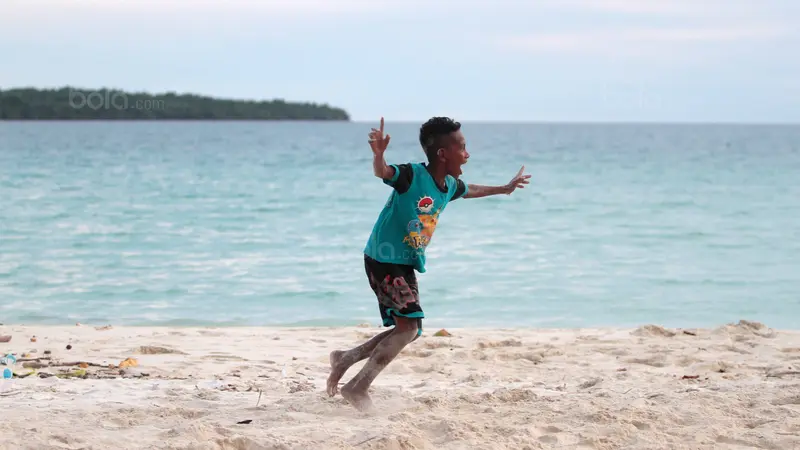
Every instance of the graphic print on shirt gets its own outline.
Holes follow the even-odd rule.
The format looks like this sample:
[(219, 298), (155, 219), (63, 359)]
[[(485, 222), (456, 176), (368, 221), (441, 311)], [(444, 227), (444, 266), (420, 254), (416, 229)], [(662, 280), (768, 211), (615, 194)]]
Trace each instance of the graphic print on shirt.
[(418, 218), (409, 222), (407, 228), (408, 235), (402, 241), (416, 250), (423, 249), (429, 244), (438, 222), (439, 210), (432, 213), (434, 206), (434, 200), (429, 196), (425, 196), (417, 201)]
[(417, 207), (420, 213), (429, 214), (432, 209), (434, 205), (434, 200), (429, 196), (425, 196), (418, 200)]

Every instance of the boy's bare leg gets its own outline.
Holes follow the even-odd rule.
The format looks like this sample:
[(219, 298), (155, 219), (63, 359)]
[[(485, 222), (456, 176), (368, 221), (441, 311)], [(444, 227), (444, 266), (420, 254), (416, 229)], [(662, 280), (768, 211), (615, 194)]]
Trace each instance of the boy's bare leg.
[(362, 345), (346, 351), (341, 351), (337, 350), (330, 353), (330, 359), (331, 371), (327, 383), (327, 394), (334, 397), (338, 390), (338, 384), (341, 378), (352, 365), (370, 356), (379, 343), (393, 332), (394, 327), (381, 333), (373, 337)]
[(401, 352), (404, 347), (416, 339), (418, 330), (417, 325), (417, 319), (408, 319), (401, 317), (395, 317), (396, 325), (392, 333), (378, 343), (367, 362), (359, 373), (342, 388), (342, 396), (360, 411), (371, 410), (372, 403), (368, 393), (369, 387), (380, 372)]

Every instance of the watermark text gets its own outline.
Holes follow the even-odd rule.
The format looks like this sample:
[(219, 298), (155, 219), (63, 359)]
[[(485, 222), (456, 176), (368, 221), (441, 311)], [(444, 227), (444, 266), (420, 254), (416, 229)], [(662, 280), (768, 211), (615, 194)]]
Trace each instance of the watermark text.
[(85, 92), (78, 90), (70, 89), (69, 94), (69, 105), (73, 108), (77, 109), (88, 108), (96, 111), (101, 109), (108, 110), (127, 110), (131, 109), (142, 110), (161, 110), (165, 109), (165, 101), (154, 99), (141, 99), (129, 100), (128, 95), (122, 92), (106, 90), (102, 91), (93, 91)]

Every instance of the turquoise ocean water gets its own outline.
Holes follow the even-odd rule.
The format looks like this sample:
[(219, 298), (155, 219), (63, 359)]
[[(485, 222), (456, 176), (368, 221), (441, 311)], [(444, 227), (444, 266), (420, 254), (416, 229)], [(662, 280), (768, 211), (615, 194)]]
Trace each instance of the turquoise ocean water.
[[(0, 322), (34, 324), (107, 323), (119, 325), (326, 325), (379, 324), (378, 309), (363, 273), (362, 248), (390, 190), (371, 174), (371, 152), (366, 141), (371, 123), (64, 123), (0, 123)], [(781, 328), (800, 328), (800, 127), (794, 126), (464, 124), (471, 159), (462, 178), (469, 183), (505, 184), (524, 163), (533, 182), (515, 195), (454, 201), (443, 214), (429, 250), (428, 272), (419, 277), (427, 327), (491, 326), (574, 327), (658, 323), (667, 326), (713, 326), (745, 318)], [(391, 162), (417, 161), (424, 157), (416, 141), (418, 125), (386, 123), (392, 141), (386, 158)]]

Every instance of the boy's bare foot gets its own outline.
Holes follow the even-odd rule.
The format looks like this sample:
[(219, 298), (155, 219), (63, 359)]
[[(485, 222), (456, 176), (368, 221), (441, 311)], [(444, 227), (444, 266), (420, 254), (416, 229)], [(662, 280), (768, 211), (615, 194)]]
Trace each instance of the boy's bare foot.
[(370, 397), (366, 391), (357, 391), (347, 385), (343, 387), (341, 392), (343, 397), (359, 411), (366, 412), (373, 410), (373, 404)]
[(342, 358), (345, 352), (336, 350), (330, 353), (330, 361), (331, 371), (327, 383), (327, 394), (332, 397), (335, 396), (338, 391), (338, 384), (343, 375), (347, 371), (348, 367), (343, 364)]
[[(375, 345), (368, 361), (357, 375), (346, 384), (341, 390), (342, 396), (359, 411), (369, 411), (372, 407), (372, 402), (368, 394), (368, 389), (377, 376), (400, 352), (405, 346), (415, 340), (418, 335), (417, 320), (397, 317), (395, 328)], [(351, 357), (348, 355), (338, 355), (345, 361)], [(376, 337), (370, 343), (376, 341)], [(359, 356), (363, 356), (362, 352)]]
[(330, 396), (334, 396), (338, 391), (338, 383), (342, 377), (352, 365), (360, 361), (369, 357), (379, 343), (392, 334), (393, 329), (389, 329), (373, 337), (365, 343), (355, 348), (348, 351), (335, 351), (331, 352), (329, 357), (330, 361), (331, 371), (327, 383), (327, 392)]

